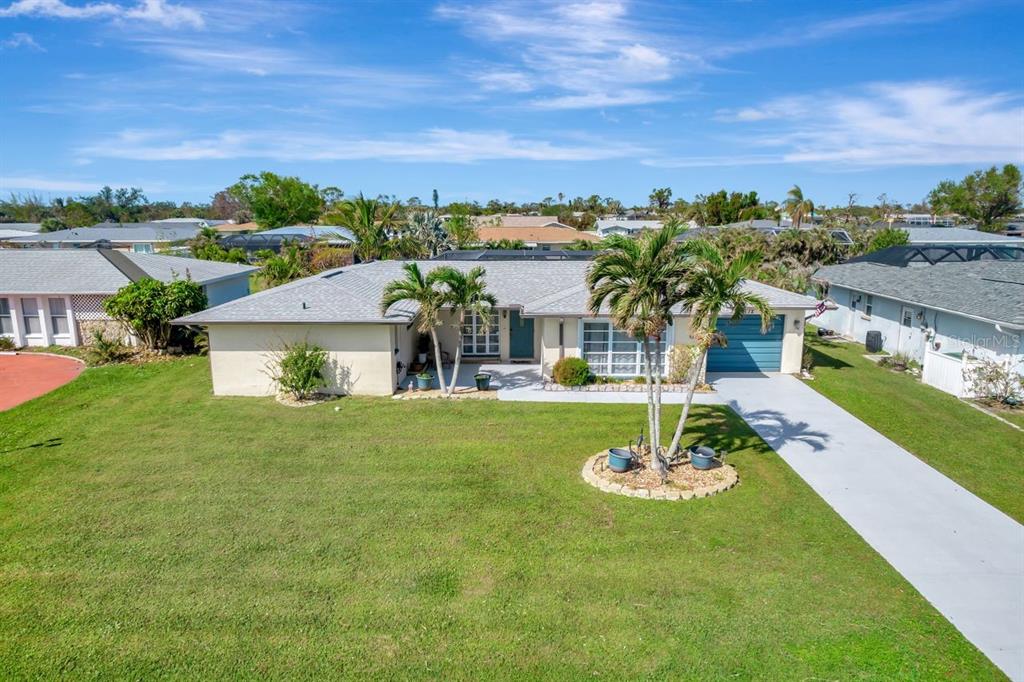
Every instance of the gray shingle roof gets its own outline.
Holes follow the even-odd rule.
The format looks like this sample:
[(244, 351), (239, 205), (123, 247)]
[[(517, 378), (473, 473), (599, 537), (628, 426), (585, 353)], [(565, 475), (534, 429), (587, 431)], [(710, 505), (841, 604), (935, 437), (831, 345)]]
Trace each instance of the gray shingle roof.
[[(0, 249), (0, 293), (23, 293), (102, 294), (113, 293), (130, 282), (130, 278), (101, 253), (94, 249)], [(181, 257), (146, 254), (119, 253), (151, 277), (167, 282), (188, 276), (201, 285), (255, 270), (252, 266), (213, 262)]]
[(908, 234), (910, 244), (982, 244), (999, 243), (1008, 244), (1015, 243), (1024, 244), (1024, 238), (1008, 237), (1004, 235), (992, 233), (971, 229), (948, 227), (903, 227)]
[[(388, 282), (401, 278), (403, 261), (377, 261), (334, 270), (255, 294), (182, 318), (181, 322), (193, 324), (263, 322), (301, 323), (409, 323), (418, 311), (416, 305), (393, 306), (384, 317), (379, 309), (382, 292)], [(583, 280), (590, 263), (585, 261), (488, 261), (485, 265), (487, 287), (502, 307), (520, 306), (525, 316), (588, 315), (588, 293)], [(815, 307), (813, 299), (755, 282), (747, 282), (746, 287), (766, 296), (773, 305), (781, 309), (807, 309)], [(480, 264), (469, 261), (416, 261), (423, 273), (444, 265), (467, 271)]]
[(962, 263), (942, 263), (930, 266), (902, 267), (866, 262), (849, 263), (821, 268), (813, 277), (817, 280), (871, 294), (960, 314), (996, 323), (1024, 326), (1024, 261), (973, 261)]
[(122, 226), (105, 224), (84, 228), (72, 228), (25, 237), (11, 238), (10, 243), (52, 243), (56, 242), (79, 243), (87, 243), (99, 240), (107, 240), (113, 242), (170, 242), (190, 239), (196, 236), (200, 229), (196, 224), (186, 223), (133, 223)]

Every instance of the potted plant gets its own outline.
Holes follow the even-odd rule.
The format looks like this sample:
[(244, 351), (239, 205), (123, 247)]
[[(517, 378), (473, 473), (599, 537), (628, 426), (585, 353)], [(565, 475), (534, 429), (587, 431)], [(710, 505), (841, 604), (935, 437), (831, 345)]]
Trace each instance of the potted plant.
[(491, 374), (481, 372), (475, 374), (474, 377), (478, 391), (486, 391), (490, 389)]
[(430, 390), (433, 386), (434, 376), (428, 372), (421, 372), (416, 374), (417, 390)]
[(689, 448), (690, 462), (694, 469), (705, 470), (712, 469), (717, 465), (715, 452), (712, 448), (705, 446), (699, 446)]
[(419, 334), (417, 342), (417, 362), (421, 365), (426, 365), (429, 347), (429, 337), (425, 334)]

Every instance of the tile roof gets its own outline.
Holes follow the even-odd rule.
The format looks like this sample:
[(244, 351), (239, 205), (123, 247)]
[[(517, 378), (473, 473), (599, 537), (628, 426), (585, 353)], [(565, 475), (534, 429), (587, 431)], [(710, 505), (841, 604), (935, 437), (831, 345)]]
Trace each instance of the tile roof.
[[(384, 316), (379, 309), (381, 294), (387, 283), (403, 276), (402, 261), (377, 261), (341, 268), (270, 289), (183, 318), (179, 322), (192, 324), (264, 322), (293, 323), (407, 323), (414, 318), (418, 308), (410, 304), (394, 305)], [(588, 292), (583, 281), (590, 263), (586, 261), (490, 261), (485, 264), (487, 288), (496, 298), (500, 307), (521, 307), (525, 316), (588, 315)], [(754, 282), (747, 282), (744, 287), (766, 296), (775, 307), (792, 309), (811, 309), (815, 303), (811, 298)], [(479, 264), (471, 261), (416, 261), (423, 272), (447, 265), (466, 272)]]
[(1024, 326), (1024, 262), (984, 260), (959, 263), (940, 263), (935, 265), (901, 267), (869, 262), (859, 262), (823, 267), (815, 273), (814, 279), (863, 292), (923, 306), (947, 311), (996, 323)]
[(526, 243), (535, 243), (539, 244), (552, 243), (570, 243), (578, 239), (589, 241), (599, 241), (600, 237), (594, 233), (576, 230), (575, 228), (554, 226), (550, 227), (477, 227), (476, 231), (480, 242), (508, 240), (520, 240)]
[[(87, 293), (100, 294), (113, 293), (130, 282), (130, 277), (107, 257), (97, 249), (0, 249), (0, 293), (59, 293), (72, 294)], [(125, 258), (128, 263), (125, 270), (137, 267), (150, 277), (167, 282), (188, 276), (201, 285), (255, 270), (250, 266), (199, 260), (174, 256), (113, 252), (114, 260)]]

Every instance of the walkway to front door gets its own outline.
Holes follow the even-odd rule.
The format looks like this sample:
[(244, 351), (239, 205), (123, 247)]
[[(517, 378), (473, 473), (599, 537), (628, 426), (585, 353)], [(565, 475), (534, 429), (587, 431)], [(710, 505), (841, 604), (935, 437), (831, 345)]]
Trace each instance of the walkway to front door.
[(716, 391), (828, 504), (976, 646), (1014, 680), (1024, 680), (1024, 526), (983, 501), (796, 379), (787, 375), (748, 377), (726, 375), (712, 378)]

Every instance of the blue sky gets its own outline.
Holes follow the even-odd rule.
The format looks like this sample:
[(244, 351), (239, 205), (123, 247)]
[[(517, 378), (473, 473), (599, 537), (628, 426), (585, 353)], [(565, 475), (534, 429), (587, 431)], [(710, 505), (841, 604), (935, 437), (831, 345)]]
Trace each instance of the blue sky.
[(670, 186), (681, 198), (728, 187), (780, 200), (794, 182), (818, 203), (845, 203), (849, 191), (870, 204), (882, 191), (901, 203), (920, 200), (938, 181), (981, 167), (1024, 159), (1024, 53), (1018, 40), (1024, 9), (1020, 2), (709, 2), (300, 2), (168, 0), (0, 0), (0, 192), (36, 191), (48, 196), (90, 192), (103, 184), (143, 186), (150, 198), (203, 201), (247, 171), (272, 170), (355, 193), (429, 197), (434, 187), (447, 200), (538, 200), (546, 196), (597, 194), (643, 204), (652, 186)]

